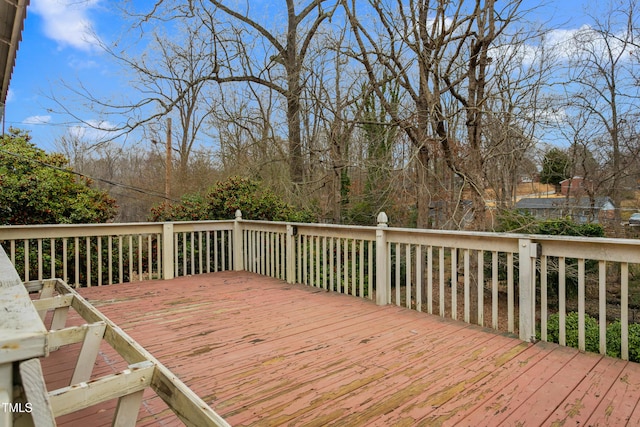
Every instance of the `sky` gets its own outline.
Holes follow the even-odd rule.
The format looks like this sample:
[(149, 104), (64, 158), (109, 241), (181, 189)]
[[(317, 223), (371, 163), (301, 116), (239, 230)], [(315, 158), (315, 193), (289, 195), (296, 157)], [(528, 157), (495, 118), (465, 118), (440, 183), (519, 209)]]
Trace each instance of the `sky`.
[[(100, 46), (101, 41), (108, 44), (120, 38), (125, 26), (118, 12), (112, 8), (119, 2), (112, 0), (31, 0), (11, 82), (6, 107), (4, 128), (15, 127), (30, 131), (36, 144), (47, 151), (56, 151), (56, 141), (64, 135), (79, 135), (91, 140), (97, 131), (82, 123), (99, 124), (106, 129), (112, 125), (109, 120), (75, 98), (69, 88), (85, 87), (101, 99), (111, 99), (120, 95), (126, 96), (128, 89), (126, 78)], [(548, 5), (538, 8), (539, 20), (548, 20), (565, 29), (577, 29), (585, 23), (583, 0), (565, 0), (557, 2), (548, 1)], [(538, 5), (539, 1), (525, 0), (531, 4)], [(72, 114), (64, 113), (66, 107)], [(589, 12), (597, 15), (597, 10)], [(136, 6), (143, 3), (137, 0)]]

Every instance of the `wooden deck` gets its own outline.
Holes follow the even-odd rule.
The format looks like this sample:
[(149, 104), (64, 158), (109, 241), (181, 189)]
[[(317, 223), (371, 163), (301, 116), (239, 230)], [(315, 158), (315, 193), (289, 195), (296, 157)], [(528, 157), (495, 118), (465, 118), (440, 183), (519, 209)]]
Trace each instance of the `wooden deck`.
[[(233, 425), (377, 426), (452, 425), (470, 426), (489, 425), (542, 425), (603, 426), (640, 425), (640, 365), (545, 343), (530, 344), (480, 328), (393, 306), (379, 307), (368, 301), (242, 272), (226, 272), (175, 279), (84, 289), (80, 293), (147, 349)], [(139, 414), (139, 425), (181, 425), (161, 400), (149, 392)], [(115, 402), (58, 419), (59, 425), (88, 426), (108, 425)], [(51, 354), (44, 362), (45, 376), (51, 387), (64, 386), (70, 375), (65, 355), (78, 349), (70, 347)], [(105, 345), (93, 374), (117, 372), (127, 366)]]

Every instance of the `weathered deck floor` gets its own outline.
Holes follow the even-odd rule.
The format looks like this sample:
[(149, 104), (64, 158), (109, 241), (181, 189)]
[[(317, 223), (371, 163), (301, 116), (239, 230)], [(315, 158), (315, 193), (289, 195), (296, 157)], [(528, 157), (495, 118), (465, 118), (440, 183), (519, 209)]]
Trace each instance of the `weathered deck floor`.
[[(369, 426), (460, 425), (465, 426), (494, 425), (599, 425), (603, 426), (640, 425), (640, 365), (545, 343), (533, 345), (479, 328), (392, 306), (380, 307), (371, 302), (243, 272), (226, 272), (177, 279), (84, 289), (80, 293), (146, 348), (233, 425), (304, 425)], [(160, 399), (149, 392), (139, 414), (139, 425), (181, 425)], [(106, 405), (59, 419), (59, 425), (100, 426), (114, 406)], [(63, 385), (70, 374), (63, 360), (71, 348), (54, 353), (45, 363), (45, 375), (50, 385)], [(96, 365), (95, 374), (117, 371), (126, 366), (105, 346)]]

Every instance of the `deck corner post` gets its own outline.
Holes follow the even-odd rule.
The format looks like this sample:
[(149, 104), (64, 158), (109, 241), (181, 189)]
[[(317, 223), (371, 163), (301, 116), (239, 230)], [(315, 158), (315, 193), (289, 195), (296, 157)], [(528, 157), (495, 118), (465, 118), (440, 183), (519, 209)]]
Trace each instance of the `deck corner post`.
[(242, 271), (244, 268), (244, 254), (243, 239), (242, 216), (242, 212), (238, 209), (235, 213), (235, 219), (233, 225), (233, 248), (234, 254), (233, 259), (234, 267), (234, 271)]
[(286, 241), (286, 281), (289, 283), (295, 283), (295, 258), (294, 233), (295, 229), (292, 224), (287, 224)]
[(387, 247), (386, 230), (388, 226), (388, 218), (385, 212), (379, 212), (377, 219), (378, 225), (376, 231), (376, 261), (375, 265), (376, 295), (376, 305), (388, 305), (390, 293), (390, 281), (388, 275), (389, 267), (387, 264)]
[(536, 307), (535, 300), (536, 276), (537, 244), (528, 239), (518, 239), (519, 255), (519, 338), (524, 341), (531, 342), (535, 341), (535, 323)]
[(169, 222), (163, 223), (162, 248), (162, 264), (163, 280), (169, 280), (174, 278), (174, 230), (173, 223)]

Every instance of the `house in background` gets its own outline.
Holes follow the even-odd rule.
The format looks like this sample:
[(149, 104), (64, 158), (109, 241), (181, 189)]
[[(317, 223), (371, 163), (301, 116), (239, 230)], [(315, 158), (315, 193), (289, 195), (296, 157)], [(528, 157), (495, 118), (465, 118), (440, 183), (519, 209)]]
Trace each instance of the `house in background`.
[(593, 193), (593, 185), (592, 181), (591, 181), (579, 176), (574, 176), (576, 177), (566, 179), (560, 182), (560, 191), (563, 196), (568, 197), (580, 197), (585, 195), (585, 193)]
[(562, 198), (524, 198), (520, 200), (515, 204), (515, 208), (529, 213), (538, 219), (555, 219), (569, 217), (579, 223), (602, 222), (615, 219), (615, 207), (612, 201), (609, 197), (596, 197), (593, 201), (588, 197), (566, 197)]

